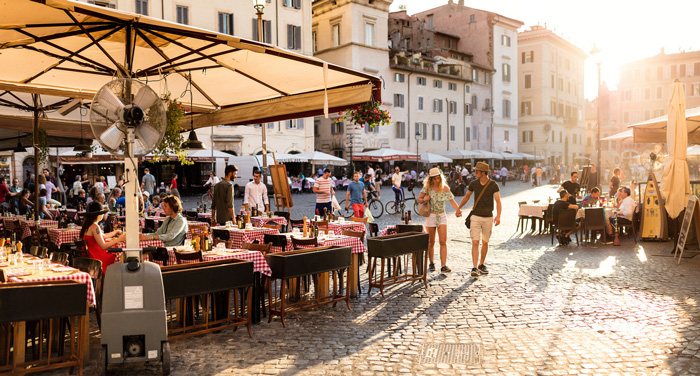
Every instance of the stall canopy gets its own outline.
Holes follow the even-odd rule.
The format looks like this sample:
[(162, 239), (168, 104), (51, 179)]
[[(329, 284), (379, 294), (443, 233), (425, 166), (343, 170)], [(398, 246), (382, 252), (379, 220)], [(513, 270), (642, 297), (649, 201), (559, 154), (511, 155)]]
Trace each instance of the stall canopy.
[(310, 152), (298, 154), (298, 156), (302, 157), (307, 159), (309, 163), (321, 165), (344, 166), (349, 163), (347, 160), (325, 153), (317, 151)]
[[(309, 161), (305, 158), (300, 156), (300, 154), (274, 153), (274, 160), (279, 163), (291, 163), (298, 162), (305, 163)], [(268, 153), (267, 158), (269, 164), (273, 161), (273, 153)], [(259, 164), (262, 165), (262, 154), (257, 154), (256, 158)]]
[[(666, 140), (666, 132), (668, 125), (669, 115), (659, 117), (628, 126), (633, 132), (634, 143), (658, 143)], [(687, 142), (700, 144), (700, 107), (695, 107), (690, 109), (685, 109), (685, 118), (687, 126)]]
[(355, 161), (360, 161), (379, 162), (396, 160), (405, 161), (416, 161), (419, 157), (417, 154), (399, 150), (389, 149), (379, 149), (371, 151), (354, 154), (352, 158), (354, 162)]
[(453, 149), (455, 150), (451, 150), (439, 153), (439, 154), (443, 156), (448, 157), (454, 160), (468, 159), (472, 159), (483, 158), (482, 154), (477, 151), (471, 150)]
[[(65, 0), (15, 0), (0, 2), (0, 64), (3, 68), (0, 78), (0, 90), (73, 98), (91, 99), (99, 88), (116, 77), (130, 77), (148, 84), (161, 94), (169, 92), (176, 98), (192, 87), (195, 128), (224, 124), (248, 124), (324, 114), (324, 107), (333, 112), (372, 100), (381, 100), (380, 83), (378, 78), (273, 46), (207, 30), (98, 6)], [(180, 124), (189, 129), (189, 116)]]
[(619, 140), (632, 139), (634, 136), (634, 132), (631, 128), (622, 132), (615, 134), (609, 136), (604, 138), (601, 138), (601, 141), (614, 141)]
[(440, 163), (452, 163), (453, 161), (452, 159), (447, 157), (432, 153), (421, 153), (421, 155), (420, 162), (425, 163), (429, 163), (433, 164)]

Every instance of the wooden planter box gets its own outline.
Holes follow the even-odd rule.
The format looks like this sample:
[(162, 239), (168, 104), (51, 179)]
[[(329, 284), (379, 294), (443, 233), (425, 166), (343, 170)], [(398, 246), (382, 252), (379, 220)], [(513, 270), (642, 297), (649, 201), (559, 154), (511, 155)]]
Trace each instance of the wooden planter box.
[[(373, 287), (379, 288), (382, 296), (384, 287), (398, 283), (420, 281), (427, 287), (427, 278), (426, 269), (428, 257), (427, 252), (429, 235), (418, 232), (409, 232), (376, 237), (367, 239), (369, 262), (369, 281), (368, 294), (370, 294)], [(377, 271), (377, 261), (380, 261), (379, 277), (375, 275)], [(384, 269), (393, 262), (393, 268)], [(402, 273), (401, 266), (405, 266)]]

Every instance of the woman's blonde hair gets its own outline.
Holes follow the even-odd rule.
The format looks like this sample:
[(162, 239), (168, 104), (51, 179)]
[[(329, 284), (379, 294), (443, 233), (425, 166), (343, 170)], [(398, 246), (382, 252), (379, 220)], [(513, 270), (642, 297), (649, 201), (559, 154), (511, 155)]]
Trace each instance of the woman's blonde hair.
[[(431, 188), (430, 183), (433, 177), (428, 176), (423, 182), (424, 187), (428, 189), (426, 190), (430, 190)], [(439, 175), (435, 175), (440, 177), (441, 182), (440, 187), (445, 186), (447, 185), (446, 180), (442, 171), (441, 169)]]

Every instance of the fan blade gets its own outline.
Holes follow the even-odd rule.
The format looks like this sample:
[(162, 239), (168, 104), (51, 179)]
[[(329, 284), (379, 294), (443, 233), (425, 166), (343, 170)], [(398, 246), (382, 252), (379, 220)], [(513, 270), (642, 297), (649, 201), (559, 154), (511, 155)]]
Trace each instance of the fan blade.
[(133, 102), (134, 105), (142, 109), (144, 112), (153, 105), (154, 102), (159, 99), (156, 93), (152, 89), (147, 86), (143, 86), (138, 92)]
[(99, 91), (95, 99), (100, 105), (106, 109), (109, 113), (114, 114), (119, 117), (123, 110), (124, 105), (118, 97), (110, 90), (105, 89)]
[(151, 145), (155, 145), (158, 143), (161, 133), (156, 129), (150, 125), (146, 123), (144, 123), (137, 128), (135, 132), (136, 138), (142, 141), (145, 146)]
[(118, 124), (120, 123), (115, 123), (101, 134), (99, 138), (102, 143), (106, 146), (112, 150), (109, 151), (118, 150), (125, 138), (125, 134), (119, 129)]

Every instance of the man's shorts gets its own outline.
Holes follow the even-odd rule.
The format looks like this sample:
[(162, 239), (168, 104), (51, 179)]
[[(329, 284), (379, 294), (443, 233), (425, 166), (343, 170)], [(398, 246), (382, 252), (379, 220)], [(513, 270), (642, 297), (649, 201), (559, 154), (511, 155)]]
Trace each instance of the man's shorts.
[(493, 225), (493, 217), (483, 217), (472, 215), (471, 218), (470, 236), (472, 241), (472, 244), (476, 244), (480, 241), (487, 243), (489, 242)]

